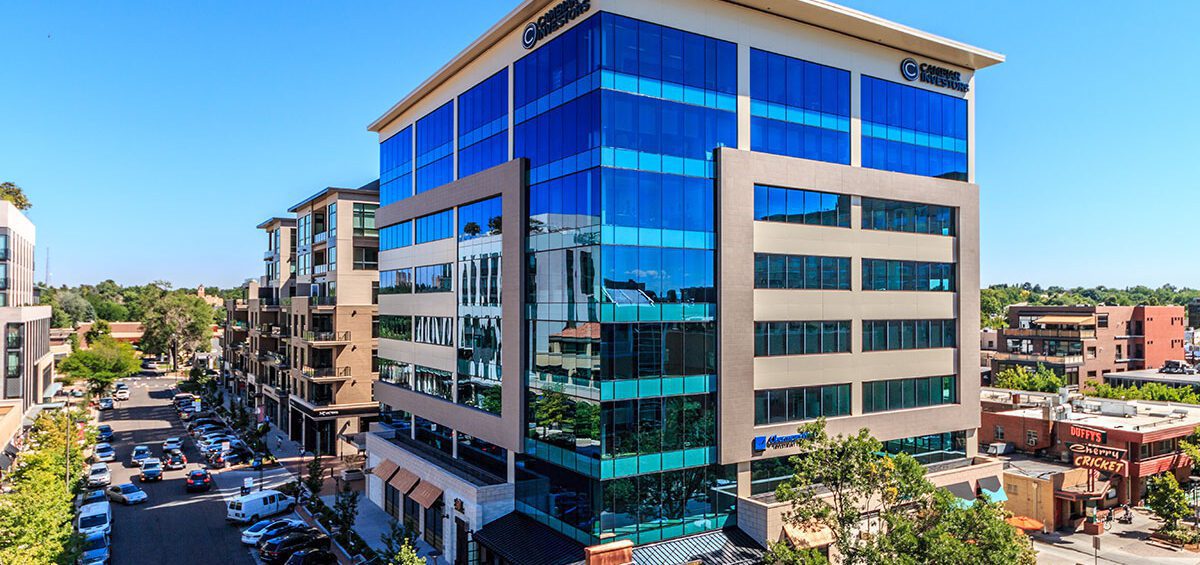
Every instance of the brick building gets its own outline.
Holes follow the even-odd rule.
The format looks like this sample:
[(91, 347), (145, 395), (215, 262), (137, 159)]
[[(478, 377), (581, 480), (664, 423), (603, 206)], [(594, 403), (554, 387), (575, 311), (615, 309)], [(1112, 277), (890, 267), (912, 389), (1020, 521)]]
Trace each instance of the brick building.
[(1007, 310), (1008, 327), (1000, 330), (997, 342), (998, 350), (992, 357), (992, 373), (996, 374), (1011, 367), (1022, 366), (1033, 369), (1041, 364), (1066, 377), (1068, 384), (1100, 383), (1107, 373), (1160, 367), (1167, 360), (1184, 358), (1185, 312), (1183, 306), (1013, 306)]

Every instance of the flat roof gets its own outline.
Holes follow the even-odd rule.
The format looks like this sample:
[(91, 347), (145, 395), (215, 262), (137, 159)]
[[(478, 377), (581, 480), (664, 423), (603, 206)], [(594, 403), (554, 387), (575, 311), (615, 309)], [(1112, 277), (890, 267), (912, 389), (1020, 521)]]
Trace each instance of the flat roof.
[(1200, 374), (1187, 375), (1183, 374), (1177, 374), (1161, 373), (1156, 369), (1125, 371), (1108, 373), (1103, 376), (1106, 380), (1112, 378), (1122, 378), (1176, 384), (1184, 384), (1200, 386)]
[[(972, 70), (978, 70), (1003, 62), (1004, 55), (932, 34), (824, 0), (710, 0), (724, 2), (775, 15), (859, 39), (938, 60)], [(368, 126), (368, 131), (378, 132), (427, 95), (443, 84), (499, 41), (540, 14), (543, 10), (559, 0), (523, 0), (520, 4), (415, 89)]]
[(1076, 468), (1071, 465), (1043, 458), (1037, 458), (1023, 454), (1016, 453), (999, 457), (1005, 464), (1005, 471), (1030, 477), (1045, 479), (1052, 475)]
[(295, 217), (271, 217), (256, 226), (257, 229), (265, 229), (272, 225), (277, 223), (283, 225), (294, 226), (296, 221)]
[[(1074, 410), (1066, 417), (1052, 421), (1110, 430), (1131, 431), (1141, 433), (1146, 433), (1163, 429), (1187, 426), (1194, 428), (1200, 424), (1200, 406), (1183, 405), (1167, 403), (1136, 401), (1126, 401), (1088, 398), (1081, 401), (1085, 404), (1112, 402), (1121, 403), (1133, 406), (1137, 409), (1137, 415), (1112, 415)], [(1044, 411), (1042, 406), (998, 412), (998, 414), (1040, 420), (1044, 420)]]
[(337, 194), (345, 194), (365, 196), (378, 196), (379, 190), (379, 180), (375, 180), (359, 188), (327, 187), (319, 191), (298, 203), (288, 209), (288, 212), (295, 213), (301, 208), (311, 203), (328, 195)]

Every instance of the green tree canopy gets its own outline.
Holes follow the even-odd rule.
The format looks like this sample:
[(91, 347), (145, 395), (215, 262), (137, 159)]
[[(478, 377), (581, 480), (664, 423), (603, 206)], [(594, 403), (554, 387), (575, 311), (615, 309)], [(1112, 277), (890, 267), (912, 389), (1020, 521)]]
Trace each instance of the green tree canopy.
[(1043, 365), (1039, 364), (1035, 372), (1023, 366), (1013, 367), (1002, 371), (993, 378), (993, 386), (1000, 388), (1038, 392), (1056, 392), (1060, 388), (1066, 386), (1065, 379)]
[(1147, 505), (1155, 515), (1164, 521), (1167, 529), (1172, 530), (1178, 527), (1180, 522), (1192, 514), (1186, 495), (1172, 473), (1168, 472), (1149, 478), (1147, 485)]
[(94, 322), (85, 334), (85, 340), (90, 344), (95, 343), (104, 338), (111, 337), (111, 325), (106, 321), (102, 319)]
[(58, 293), (57, 299), (59, 308), (67, 315), (74, 324), (92, 321), (96, 318), (95, 312), (93, 307), (79, 292), (71, 290), (65, 290)]
[(145, 327), (141, 343), (142, 351), (154, 354), (169, 354), (171, 358), (172, 368), (177, 369), (180, 355), (189, 355), (197, 351), (207, 351), (211, 346), (213, 310), (204, 300), (193, 294), (169, 293), (145, 306), (142, 322)]
[[(908, 454), (882, 455), (883, 445), (864, 429), (849, 437), (828, 435), (823, 419), (799, 427), (801, 454), (790, 458), (794, 474), (776, 490), (777, 499), (791, 503), (791, 511), (785, 519), (801, 528), (820, 524), (832, 530), (835, 548), (844, 564), (893, 563), (909, 564), (982, 562), (1033, 565), (1036, 557), (1026, 537), (1004, 521), (1006, 514), (999, 505), (978, 501), (967, 506), (926, 480), (924, 468)], [(769, 561), (789, 565), (827, 562), (823, 556), (814, 551), (798, 551), (783, 543), (771, 544)], [(860, 535), (868, 515), (877, 534)]]
[(0, 200), (6, 200), (12, 203), (18, 210), (26, 211), (32, 207), (31, 203), (20, 187), (13, 183), (7, 181), (0, 184)]
[(105, 390), (116, 380), (137, 374), (141, 368), (138, 353), (127, 343), (117, 341), (105, 336), (99, 338), (86, 349), (78, 349), (65, 358), (59, 365), (59, 371), (68, 375), (74, 380), (86, 380), (90, 390), (93, 394), (98, 394)]

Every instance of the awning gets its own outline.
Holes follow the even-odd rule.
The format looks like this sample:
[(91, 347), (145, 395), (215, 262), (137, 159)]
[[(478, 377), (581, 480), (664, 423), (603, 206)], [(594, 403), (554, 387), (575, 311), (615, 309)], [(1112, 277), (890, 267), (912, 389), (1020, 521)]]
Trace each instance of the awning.
[(978, 487), (983, 497), (990, 503), (1000, 503), (1008, 500), (1007, 495), (1002, 485), (997, 477), (990, 476), (988, 477), (983, 477), (978, 480)]
[(723, 529), (638, 546), (633, 549), (633, 561), (638, 565), (677, 565), (687, 563), (695, 563), (717, 565), (756, 565), (764, 562), (764, 550), (755, 540), (736, 526)]
[(420, 480), (416, 475), (406, 469), (400, 468), (395, 474), (387, 483), (402, 494), (408, 494)]
[(1095, 324), (1095, 318), (1090, 315), (1047, 315), (1035, 319), (1033, 323), (1043, 324), (1078, 325), (1087, 324)]
[(944, 486), (944, 488), (959, 499), (958, 505), (964, 507), (972, 505), (977, 497), (975, 490), (968, 482), (959, 482)]
[(823, 524), (800, 524), (784, 523), (784, 532), (790, 543), (797, 549), (803, 550), (828, 546), (835, 542), (832, 530)]
[(375, 475), (385, 482), (385, 483), (389, 481), (398, 469), (398, 465), (390, 460), (384, 459), (382, 461), (370, 470), (371, 474)]
[(1030, 517), (1024, 516), (1013, 516), (1005, 520), (1007, 523), (1019, 529), (1026, 531), (1038, 531), (1044, 529), (1044, 524), (1040, 521)]
[(443, 491), (438, 487), (427, 481), (421, 481), (409, 496), (413, 500), (425, 509), (429, 509), (441, 498)]
[(566, 565), (582, 563), (585, 557), (583, 546), (553, 529), (517, 512), (513, 512), (484, 525), (473, 533), (474, 540), (507, 562), (525, 565)]

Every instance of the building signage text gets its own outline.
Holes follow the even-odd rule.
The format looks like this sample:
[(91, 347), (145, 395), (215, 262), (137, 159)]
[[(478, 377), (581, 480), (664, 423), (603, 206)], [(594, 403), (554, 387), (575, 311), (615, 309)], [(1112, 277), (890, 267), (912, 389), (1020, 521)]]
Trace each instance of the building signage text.
[(540, 17), (534, 22), (530, 22), (522, 33), (522, 44), (525, 49), (531, 49), (542, 39), (550, 35), (590, 9), (590, 0), (563, 0)]
[(1079, 439), (1092, 443), (1106, 443), (1107, 439), (1107, 431), (1096, 430), (1079, 426), (1071, 425), (1068, 428), (1068, 436)]
[(759, 452), (769, 449), (779, 449), (791, 447), (795, 447), (800, 441), (809, 437), (808, 433), (799, 433), (801, 434), (785, 435), (759, 436), (754, 438), (753, 443), (753, 450)]
[(1073, 455), (1085, 455), (1104, 458), (1115, 459), (1122, 459), (1126, 452), (1124, 449), (1088, 444), (1071, 443), (1067, 445)]
[(1075, 453), (1073, 457), (1073, 462), (1074, 466), (1105, 472), (1111, 474), (1122, 475), (1126, 475), (1127, 462), (1123, 460)]
[(963, 80), (960, 72), (947, 68), (925, 63), (918, 63), (914, 58), (906, 58), (901, 63), (900, 68), (902, 76), (909, 81), (918, 81), (945, 88), (965, 93), (969, 91), (969, 83)]

